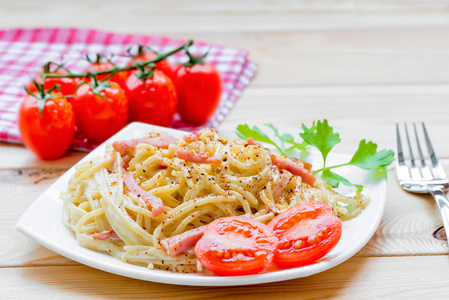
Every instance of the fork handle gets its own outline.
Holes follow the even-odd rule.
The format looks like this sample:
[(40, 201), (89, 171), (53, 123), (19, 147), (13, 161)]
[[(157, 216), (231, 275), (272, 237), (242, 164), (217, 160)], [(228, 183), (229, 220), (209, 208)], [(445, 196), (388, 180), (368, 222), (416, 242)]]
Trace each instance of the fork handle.
[(449, 201), (445, 193), (442, 189), (436, 188), (437, 189), (432, 189), (431, 192), (436, 202), (440, 212), (446, 234), (448, 245), (449, 243)]

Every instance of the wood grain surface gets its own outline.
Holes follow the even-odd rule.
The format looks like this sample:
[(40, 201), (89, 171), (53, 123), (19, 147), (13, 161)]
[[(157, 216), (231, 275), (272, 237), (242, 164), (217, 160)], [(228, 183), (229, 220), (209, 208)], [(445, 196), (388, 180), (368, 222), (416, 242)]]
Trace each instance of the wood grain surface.
[(430, 256), (422, 257), (354, 258), (328, 271), (305, 278), (259, 285), (235, 287), (194, 287), (159, 284), (131, 279), (107, 273), (84, 266), (46, 266), (19, 268), (0, 268), (0, 287), (2, 291), (8, 291), (7, 297), (14, 299), (24, 298), (43, 299), (65, 298), (72, 299), (189, 299), (305, 299), (331, 298), (354, 299), (391, 299), (395, 298), (412, 299), (422, 299), (426, 297), (433, 299), (445, 299), (449, 291), (447, 284), (447, 271), (449, 264), (446, 256)]
[[(310, 124), (314, 120), (327, 118), (343, 140), (334, 151), (342, 153), (353, 152), (362, 138), (375, 141), (380, 148), (395, 149), (395, 121), (425, 121), (443, 167), (449, 172), (449, 49), (449, 1), (385, 1), (328, 0), (324, 1), (139, 1), (135, 0), (15, 1), (0, 0), (0, 29), (23, 27), (81, 27), (128, 33), (168, 35), (172, 37), (189, 38), (249, 49), (251, 60), (258, 62), (259, 72), (219, 129), (222, 134), (233, 138), (236, 125), (243, 123), (261, 126), (269, 121), (288, 133), (297, 134), (302, 123)], [(368, 244), (352, 258), (331, 270), (305, 278), (270, 284), (226, 288), (174, 286), (141, 281), (118, 276), (86, 267), (44, 248), (17, 231), (14, 225), (33, 201), (61, 175), (86, 154), (72, 151), (60, 160), (49, 162), (40, 161), (21, 145), (0, 144), (0, 272), (0, 299), (145, 299), (302, 299), (330, 298), (347, 299), (420, 299), (424, 297), (443, 300), (449, 294), (449, 247), (445, 241), (435, 239), (432, 234), (442, 223), (433, 199), (427, 195), (414, 195), (403, 191), (398, 184), (393, 171), (389, 172), (386, 209), (380, 226)]]

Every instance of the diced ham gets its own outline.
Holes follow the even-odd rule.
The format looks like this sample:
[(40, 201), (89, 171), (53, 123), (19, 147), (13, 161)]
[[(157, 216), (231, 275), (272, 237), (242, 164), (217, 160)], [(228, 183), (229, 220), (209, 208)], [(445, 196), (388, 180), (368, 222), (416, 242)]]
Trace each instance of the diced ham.
[(106, 240), (119, 238), (119, 237), (115, 232), (111, 230), (112, 231), (105, 231), (98, 233), (94, 233), (90, 236), (92, 236), (92, 238), (100, 240)]
[(256, 146), (260, 146), (260, 144), (259, 144), (251, 137), (250, 136), (247, 140), (247, 143), (250, 145)]
[(175, 236), (162, 240), (161, 243), (164, 248), (168, 254), (174, 256), (187, 250), (190, 248), (194, 247), (201, 237), (203, 236), (206, 225), (187, 231)]
[(306, 169), (293, 162), (287, 161), (289, 160), (279, 158), (274, 155), (275, 154), (270, 154), (271, 159), (273, 164), (279, 168), (288, 171), (294, 175), (300, 176), (304, 182), (312, 186), (315, 183), (316, 179), (315, 175), (313, 173)]
[(311, 171), (312, 167), (312, 164), (309, 163), (303, 160), (296, 159), (292, 159), (296, 162), (299, 163), (301, 163), (306, 170)]
[(208, 128), (204, 128), (196, 132), (183, 136), (183, 139), (187, 142), (189, 143), (194, 142), (199, 140), (203, 132), (207, 130), (212, 130), (217, 133), (219, 132), (215, 129)]
[(152, 210), (152, 215), (154, 218), (165, 211), (165, 206), (162, 200), (149, 192), (141, 188), (137, 183), (132, 173), (128, 172), (123, 175), (124, 182), (128, 190), (135, 195), (142, 198), (147, 204), (151, 206)]
[[(297, 163), (288, 161), (289, 160), (279, 158), (272, 153), (268, 152), (271, 158), (273, 164), (277, 166), (278, 168), (286, 170), (293, 174), (301, 177), (304, 182), (312, 186), (315, 183), (316, 179), (315, 175), (311, 171), (312, 165), (304, 161), (294, 159), (305, 167), (300, 167)], [(247, 140), (247, 144), (253, 145), (260, 146), (251, 136)]]
[(166, 135), (168, 136), (164, 136), (149, 138), (143, 138), (127, 140), (119, 141), (114, 142), (112, 145), (115, 151), (120, 152), (122, 160), (122, 165), (123, 169), (127, 170), (129, 162), (132, 158), (129, 151), (134, 149), (137, 145), (142, 143), (149, 144), (156, 147), (161, 148), (167, 149), (170, 144), (174, 144), (178, 141), (174, 137)]
[(129, 163), (131, 161), (132, 157), (131, 155), (123, 153), (121, 153), (121, 164), (123, 169), (126, 170), (128, 169)]
[(184, 160), (197, 163), (218, 163), (222, 161), (222, 157), (210, 156), (209, 157), (209, 153), (205, 152), (196, 153), (192, 151), (190, 151), (186, 149), (181, 148), (176, 151), (176, 153), (177, 157)]
[(273, 197), (275, 201), (276, 200), (281, 196), (283, 191), (287, 185), (291, 178), (284, 173), (282, 173), (281, 177), (278, 183), (274, 189), (272, 193), (273, 193)]
[(164, 160), (164, 159), (161, 158), (159, 161), (159, 165), (162, 167), (167, 167), (167, 165)]
[(161, 148), (167, 149), (168, 148), (170, 144), (174, 144), (178, 141), (172, 136), (168, 135), (164, 136), (163, 136), (148, 138), (143, 138), (120, 141), (117, 141), (113, 143), (113, 147), (115, 151), (120, 152), (121, 152), (134, 149), (138, 144), (144, 143), (149, 144), (156, 147)]

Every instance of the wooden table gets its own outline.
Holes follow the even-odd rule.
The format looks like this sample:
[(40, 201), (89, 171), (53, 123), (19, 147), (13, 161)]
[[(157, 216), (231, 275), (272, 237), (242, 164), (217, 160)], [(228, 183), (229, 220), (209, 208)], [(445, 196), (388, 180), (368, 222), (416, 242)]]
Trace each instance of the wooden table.
[[(244, 122), (254, 125), (270, 122), (287, 131), (297, 132), (301, 123), (326, 118), (341, 135), (343, 142), (334, 150), (342, 153), (354, 151), (359, 140), (363, 138), (375, 141), (382, 148), (395, 149), (394, 125), (396, 120), (426, 122), (437, 153), (445, 169), (449, 171), (448, 113), (449, 109), (449, 3), (442, 1), (254, 1), (189, 1), (145, 2), (130, 0), (88, 1), (0, 1), (0, 28), (56, 26), (86, 27), (128, 33), (158, 34), (206, 41), (250, 49), (251, 59), (259, 63), (258, 74), (219, 129), (223, 135), (232, 136), (236, 125)], [(48, 250), (16, 231), (15, 225), (22, 214), (37, 197), (66, 170), (83, 157), (83, 153), (72, 152), (62, 159), (50, 162), (39, 161), (22, 146), (0, 143), (0, 299), (30, 298), (39, 299), (61, 298), (70, 299), (122, 298), (183, 299), (333, 298), (356, 299), (379, 298), (445, 298), (449, 293), (449, 263), (447, 242), (433, 238), (432, 233), (442, 224), (435, 204), (430, 196), (418, 196), (401, 191), (393, 170), (388, 177), (388, 198), (384, 217), (377, 232), (368, 244), (352, 258), (331, 270), (305, 278), (270, 284), (240, 287), (212, 288), (176, 286), (140, 281), (103, 272), (74, 262)]]

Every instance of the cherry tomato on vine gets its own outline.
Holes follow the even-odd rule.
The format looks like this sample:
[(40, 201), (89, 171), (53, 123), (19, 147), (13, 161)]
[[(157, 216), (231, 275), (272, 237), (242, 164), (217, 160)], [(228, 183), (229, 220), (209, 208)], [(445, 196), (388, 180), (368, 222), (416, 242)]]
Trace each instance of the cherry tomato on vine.
[(81, 134), (90, 141), (96, 143), (100, 143), (106, 140), (125, 126), (127, 122), (128, 114), (128, 101), (122, 88), (116, 82), (98, 82), (95, 80), (90, 84), (84, 83), (78, 88), (72, 101), (75, 117), (76, 126)]
[(246, 275), (258, 273), (263, 270), (272, 262), (277, 244), (277, 239), (273, 232), (264, 224), (249, 217), (242, 216), (236, 217), (232, 216), (218, 219), (207, 225), (203, 236), (197, 243), (195, 247), (195, 253), (200, 262), (208, 269), (220, 275)]
[(148, 72), (148, 78), (138, 78), (136, 75), (137, 71), (131, 74), (127, 80), (125, 89), (127, 97), (129, 101), (129, 122), (137, 121), (160, 126), (168, 126), (172, 121), (177, 109), (178, 103), (178, 99), (174, 84), (165, 74), (155, 69), (152, 75)]
[(220, 75), (212, 64), (202, 63), (188, 67), (180, 65), (176, 72), (176, 78), (175, 82), (179, 100), (179, 112), (183, 121), (195, 125), (201, 125), (207, 122), (217, 109), (220, 101), (222, 90), (222, 83)]
[[(77, 78), (60, 77), (58, 78), (48, 77), (44, 79), (44, 90), (48, 90), (57, 85), (59, 85), (61, 94), (64, 96), (74, 95), (76, 89), (78, 85), (79, 81)], [(33, 93), (37, 91), (35, 86), (32, 82), (27, 87), (29, 91)], [(39, 83), (41, 82), (41, 75), (38, 75), (35, 80)], [(62, 73), (54, 73), (57, 74), (61, 74), (62, 76)]]
[[(48, 77), (44, 79), (44, 90), (49, 90), (59, 84), (59, 89), (55, 91), (60, 91), (63, 96), (73, 95), (80, 81), (80, 78), (58, 77)], [(63, 69), (62, 65), (50, 62), (43, 66), (43, 72), (35, 77), (35, 81), (40, 85), (42, 76), (45, 72), (47, 74), (60, 75), (66, 75), (67, 71)], [(37, 90), (36, 85), (32, 82), (28, 84), (27, 88), (31, 93), (35, 93)], [(52, 65), (56, 65), (57, 68), (51, 69)]]
[(274, 218), (268, 225), (276, 235), (279, 241), (274, 258), (275, 263), (282, 266), (301, 266), (311, 264), (325, 255), (335, 247), (341, 237), (342, 227), (340, 219), (332, 215), (332, 209), (328, 204), (317, 201), (312, 201), (293, 207)]
[[(138, 63), (148, 61), (154, 59), (157, 55), (158, 54), (152, 51), (145, 51), (146, 47), (144, 46), (139, 46), (138, 52), (132, 58), (129, 64), (130, 65), (134, 63)], [(174, 82), (176, 76), (174, 67), (169, 63), (167, 59), (162, 60), (156, 63), (155, 64), (157, 70), (161, 71)], [(128, 75), (136, 71), (135, 68), (134, 70), (130, 70), (128, 71)]]
[[(85, 72), (99, 72), (109, 70), (114, 68), (115, 67), (113, 63), (100, 54), (98, 54), (96, 60), (94, 61), (89, 60), (90, 64), (87, 68)], [(126, 71), (119, 71), (116, 73), (111, 77), (108, 77), (112, 74), (110, 73), (97, 74), (97, 77), (98, 81), (101, 81), (107, 78), (108, 78), (108, 81), (117, 83), (123, 88), (127, 79), (128, 75)]]
[(31, 151), (43, 160), (53, 160), (61, 157), (67, 152), (73, 141), (75, 129), (74, 116), (72, 106), (60, 93), (54, 92), (50, 95), (46, 94), (46, 98), (41, 115), (38, 106), (38, 100), (39, 94), (33, 95), (27, 95), (20, 106), (18, 114), (18, 125), (22, 141)]

